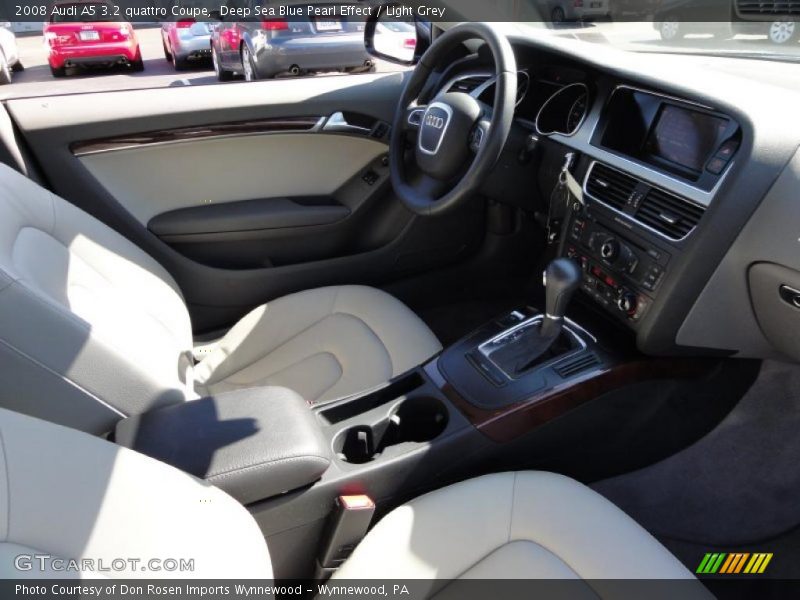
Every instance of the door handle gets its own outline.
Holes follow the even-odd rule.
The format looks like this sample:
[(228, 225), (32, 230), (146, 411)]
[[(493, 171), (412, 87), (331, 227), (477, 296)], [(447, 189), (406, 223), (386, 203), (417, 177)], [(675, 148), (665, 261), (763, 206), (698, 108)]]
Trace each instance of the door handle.
[(370, 128), (354, 125), (347, 122), (346, 118), (342, 112), (337, 111), (328, 118), (322, 128), (322, 131), (327, 132), (331, 132), (350, 133), (368, 136), (372, 132)]
[(800, 309), (800, 291), (785, 284), (781, 284), (779, 288), (779, 293), (782, 299), (789, 304), (796, 308)]

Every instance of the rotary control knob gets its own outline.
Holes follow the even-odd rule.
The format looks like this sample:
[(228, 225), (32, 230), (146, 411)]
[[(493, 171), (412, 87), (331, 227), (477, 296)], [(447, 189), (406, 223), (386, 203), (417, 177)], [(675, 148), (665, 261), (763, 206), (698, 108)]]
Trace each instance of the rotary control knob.
[(633, 292), (623, 291), (619, 296), (617, 300), (617, 305), (619, 310), (632, 317), (636, 314), (638, 303), (637, 297)]
[(609, 237), (600, 245), (600, 254), (602, 258), (609, 262), (612, 262), (617, 259), (620, 253), (620, 244), (616, 239)]

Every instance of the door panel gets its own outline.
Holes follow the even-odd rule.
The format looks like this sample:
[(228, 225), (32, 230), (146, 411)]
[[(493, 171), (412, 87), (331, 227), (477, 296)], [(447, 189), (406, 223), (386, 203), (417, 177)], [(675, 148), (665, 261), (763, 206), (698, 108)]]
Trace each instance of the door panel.
[[(386, 150), (385, 144), (366, 137), (311, 133), (287, 133), (214, 138), (188, 142), (169, 143), (80, 156), (80, 161), (99, 182), (143, 225), (147, 225), (152, 218), (165, 212), (188, 207), (264, 198), (331, 196), (343, 185)], [(143, 191), (142, 173), (147, 173), (147, 185)]]
[[(412, 215), (397, 200), (388, 181), (385, 135), (370, 139), (370, 122), (391, 122), (407, 73), (290, 79), (240, 84), (153, 89), (10, 100), (7, 109), (53, 191), (113, 227), (158, 260), (176, 279), (187, 299), (196, 333), (229, 325), (254, 306), (287, 293), (325, 285), (352, 283), (380, 285), (466, 258), (480, 244), (484, 231), (484, 207), (479, 200), (443, 217), (423, 218)], [(235, 130), (243, 124), (274, 121), (311, 123), (338, 113), (348, 116), (337, 131), (302, 128), (264, 134)], [(197, 139), (185, 142), (177, 138), (155, 140), (153, 132), (193, 131)], [(111, 146), (101, 153), (96, 141), (126, 137), (130, 147)], [(222, 137), (213, 135), (221, 129), (228, 131)]]

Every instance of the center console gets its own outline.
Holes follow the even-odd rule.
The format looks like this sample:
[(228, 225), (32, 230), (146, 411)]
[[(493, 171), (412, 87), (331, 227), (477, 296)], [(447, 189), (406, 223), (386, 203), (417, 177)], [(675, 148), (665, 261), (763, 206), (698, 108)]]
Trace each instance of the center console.
[[(701, 104), (620, 84), (613, 92), (599, 117), (591, 138), (591, 145), (602, 151), (603, 161), (582, 156), (574, 171), (580, 180), (579, 193), (564, 220), (560, 247), (561, 255), (577, 261), (584, 274), (581, 290), (597, 305), (619, 322), (636, 331), (658, 298), (670, 274), (704, 215), (710, 201), (736, 155), (741, 142), (741, 129), (733, 118)], [(657, 185), (634, 174), (646, 171), (665, 184)]]
[[(121, 420), (116, 429), (116, 442), (154, 457), (211, 482), (247, 505), (268, 541), (275, 573), (282, 578), (308, 577), (312, 572), (328, 573), (346, 558), (371, 519), (359, 519), (356, 525), (342, 514), (342, 498), (366, 495), (379, 519), (383, 512), (425, 492), (480, 473), (485, 468), (510, 468), (500, 458), (531, 432), (618, 387), (664, 375), (681, 376), (674, 362), (638, 363), (609, 350), (609, 345), (588, 329), (566, 316), (567, 306), (587, 275), (574, 259), (560, 258), (551, 263), (545, 273), (546, 302), (543, 311), (525, 305), (496, 317), (420, 367), (374, 389), (319, 405), (310, 405), (293, 392), (280, 388), (253, 388), (200, 399)], [(631, 253), (620, 247), (619, 256), (631, 261)]]
[(529, 307), (519, 309), (495, 319), (444, 351), (438, 363), (438, 368), (455, 391), (474, 406), (491, 410), (509, 406), (525, 400), (542, 391), (556, 388), (576, 377), (607, 365), (609, 357), (592, 334), (566, 317), (567, 306), (573, 294), (581, 284), (582, 272), (574, 260), (563, 258), (552, 261), (545, 273), (546, 304), (542, 314)]
[(631, 226), (625, 227), (622, 221), (607, 220), (600, 212), (587, 208), (573, 214), (567, 225), (563, 255), (578, 262), (584, 274), (581, 290), (614, 317), (633, 327), (643, 318), (657, 294), (667, 271), (674, 252), (638, 233)]
[[(632, 329), (636, 329), (658, 298), (664, 283), (705, 213), (714, 191), (724, 177), (741, 144), (741, 131), (737, 122), (729, 116), (697, 103), (623, 85), (615, 89), (603, 110), (591, 138), (591, 145), (603, 151), (604, 161), (582, 157), (576, 170), (581, 181), (579, 194), (569, 211), (562, 230), (561, 255), (577, 261), (584, 274), (581, 290), (608, 314)], [(642, 172), (642, 167), (663, 181), (671, 182), (668, 187), (656, 185), (631, 173)]]

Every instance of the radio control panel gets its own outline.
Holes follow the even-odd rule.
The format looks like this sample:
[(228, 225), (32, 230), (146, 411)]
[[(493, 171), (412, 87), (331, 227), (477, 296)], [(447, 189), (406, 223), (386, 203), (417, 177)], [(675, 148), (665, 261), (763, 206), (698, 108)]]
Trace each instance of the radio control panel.
[(665, 251), (642, 240), (612, 231), (586, 214), (574, 214), (567, 226), (567, 236), (564, 246), (564, 254), (579, 263), (584, 273), (581, 289), (596, 302), (618, 318), (633, 325), (643, 317), (656, 295), (665, 275), (671, 255)]

